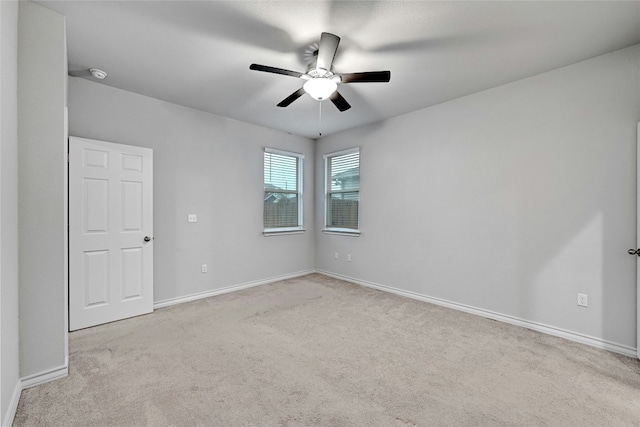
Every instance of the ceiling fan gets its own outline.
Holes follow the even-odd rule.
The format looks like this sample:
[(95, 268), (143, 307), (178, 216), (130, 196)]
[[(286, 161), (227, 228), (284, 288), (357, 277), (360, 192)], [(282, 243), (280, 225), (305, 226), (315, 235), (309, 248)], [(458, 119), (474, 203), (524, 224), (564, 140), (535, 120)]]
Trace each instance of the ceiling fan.
[(329, 98), (341, 113), (352, 107), (337, 90), (338, 84), (347, 83), (390, 82), (390, 71), (378, 71), (338, 74), (333, 71), (332, 64), (340, 41), (339, 37), (330, 33), (322, 32), (318, 49), (315, 53), (316, 59), (309, 64), (305, 73), (256, 64), (251, 64), (249, 68), (253, 70), (285, 75), (295, 77), (306, 80), (302, 87), (277, 104), (278, 107), (286, 107), (307, 92), (315, 100), (322, 101)]

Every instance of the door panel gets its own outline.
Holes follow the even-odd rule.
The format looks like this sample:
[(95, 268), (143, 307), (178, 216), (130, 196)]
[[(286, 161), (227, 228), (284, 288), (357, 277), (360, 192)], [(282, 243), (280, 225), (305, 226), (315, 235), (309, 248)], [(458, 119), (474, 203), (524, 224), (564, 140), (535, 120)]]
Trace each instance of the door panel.
[(132, 171), (138, 172), (142, 172), (143, 159), (141, 156), (137, 156), (124, 154), (122, 156), (122, 169)]
[(122, 193), (122, 231), (142, 231), (142, 226), (143, 220), (142, 216), (143, 212), (142, 205), (142, 182), (122, 182), (121, 195)]
[(105, 179), (92, 179), (84, 178), (83, 195), (85, 202), (84, 228), (86, 233), (108, 233), (109, 201), (109, 181)]
[(143, 248), (140, 247), (136, 248), (129, 248), (121, 250), (122, 260), (122, 279), (123, 299), (140, 298), (143, 294), (143, 268), (144, 268), (142, 252)]
[(85, 167), (94, 167), (103, 169), (106, 171), (108, 168), (108, 152), (102, 150), (88, 149), (83, 150), (84, 155), (83, 158)]
[(86, 251), (84, 254), (84, 283), (85, 307), (108, 304), (109, 302), (109, 251)]
[(80, 138), (69, 137), (69, 250), (70, 276), (69, 295), (70, 331), (151, 312), (153, 308), (153, 238), (146, 242), (144, 237), (153, 235), (152, 198), (152, 150), (149, 149)]

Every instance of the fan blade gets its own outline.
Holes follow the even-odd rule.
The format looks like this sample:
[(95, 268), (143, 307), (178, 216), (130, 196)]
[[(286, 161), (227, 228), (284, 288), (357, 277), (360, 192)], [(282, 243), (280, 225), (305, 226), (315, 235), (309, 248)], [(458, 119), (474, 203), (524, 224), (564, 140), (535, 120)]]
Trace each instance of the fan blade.
[(355, 73), (339, 74), (342, 83), (373, 82), (390, 82), (390, 71), (375, 71), (373, 72), (365, 72)]
[(340, 93), (336, 91), (331, 95), (330, 99), (333, 103), (338, 109), (339, 111), (343, 112), (351, 108), (351, 106)]
[(318, 52), (316, 66), (317, 68), (322, 69), (329, 71), (331, 70), (332, 63), (336, 54), (340, 38), (334, 34), (323, 32), (321, 36)]
[(304, 74), (299, 72), (279, 68), (267, 66), (256, 64), (251, 64), (249, 68), (252, 70), (267, 72), (278, 74), (291, 76), (300, 78)]
[(279, 107), (286, 107), (296, 100), (304, 94), (305, 94), (305, 89), (301, 88), (286, 98), (278, 104), (276, 105)]

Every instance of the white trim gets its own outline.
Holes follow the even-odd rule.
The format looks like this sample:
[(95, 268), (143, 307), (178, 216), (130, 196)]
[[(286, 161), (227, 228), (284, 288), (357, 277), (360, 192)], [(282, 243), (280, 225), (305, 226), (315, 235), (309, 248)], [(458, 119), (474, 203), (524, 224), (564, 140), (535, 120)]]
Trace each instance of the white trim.
[(17, 410), (18, 405), (23, 387), (22, 387), (20, 378), (16, 383), (12, 397), (7, 409), (4, 420), (3, 419), (2, 426), (5, 427), (11, 427), (13, 423)]
[[(63, 229), (63, 257), (64, 266), (63, 271), (64, 289), (63, 294), (64, 316), (64, 344), (65, 364), (68, 368), (69, 346), (69, 268), (69, 162), (69, 149), (68, 106), (64, 107), (64, 133), (65, 137), (64, 144), (65, 159), (63, 161), (63, 216), (64, 220)], [(65, 46), (66, 44), (66, 31), (65, 33)]]
[(323, 157), (325, 160), (330, 157), (340, 156), (350, 154), (352, 154), (360, 151), (360, 147), (354, 147), (352, 148), (338, 151), (324, 154)]
[(361, 280), (317, 269), (317, 273), (367, 287), (422, 301), (491, 319), (518, 326), (583, 344), (617, 353), (634, 358), (637, 358), (637, 349), (632, 347), (616, 343), (579, 333), (536, 322), (530, 321), (507, 315), (450, 301), (438, 298), (431, 297), (421, 294)]
[(361, 234), (360, 230), (342, 229), (334, 228), (336, 229), (328, 228), (324, 228), (326, 229), (322, 229), (322, 232), (329, 235), (339, 235), (355, 237), (359, 237)]
[(267, 237), (271, 236), (284, 235), (299, 234), (303, 234), (306, 230), (302, 228), (284, 228), (282, 229), (266, 229), (263, 231), (263, 235)]
[[(636, 358), (640, 359), (640, 270), (638, 267), (640, 264), (636, 260), (636, 314), (637, 312), (636, 321), (636, 337), (637, 349)], [(640, 228), (638, 228), (638, 219), (640, 215), (640, 210), (636, 210), (636, 225), (637, 229), (636, 238), (636, 248), (640, 248)], [(640, 151), (637, 151), (636, 166), (637, 170), (636, 175), (636, 183), (640, 185), (640, 168), (637, 167), (640, 165)], [(637, 186), (636, 195), (636, 199), (637, 209), (640, 209), (640, 187)], [(637, 137), (636, 148), (640, 147), (640, 122), (637, 123)]]
[(68, 360), (67, 365), (63, 366), (38, 373), (22, 378), (21, 382), (22, 390), (33, 387), (55, 380), (64, 378), (68, 376)]
[(65, 359), (65, 365), (60, 367), (27, 376), (18, 380), (17, 382), (10, 402), (4, 420), (2, 420), (2, 427), (11, 427), (15, 417), (21, 394), (23, 390), (33, 387), (52, 381), (64, 378), (68, 376), (68, 355)]
[(304, 155), (299, 153), (291, 152), (282, 150), (274, 149), (268, 147), (264, 147), (264, 151), (268, 153), (276, 154), (284, 156), (290, 156), (297, 157), (301, 159), (304, 159)]
[(182, 297), (173, 298), (157, 302), (154, 303), (154, 309), (157, 309), (201, 299), (254, 287), (271, 283), (283, 280), (299, 277), (314, 273), (315, 269), (309, 269), (298, 272), (245, 283), (244, 284), (234, 285), (214, 290), (194, 294)]

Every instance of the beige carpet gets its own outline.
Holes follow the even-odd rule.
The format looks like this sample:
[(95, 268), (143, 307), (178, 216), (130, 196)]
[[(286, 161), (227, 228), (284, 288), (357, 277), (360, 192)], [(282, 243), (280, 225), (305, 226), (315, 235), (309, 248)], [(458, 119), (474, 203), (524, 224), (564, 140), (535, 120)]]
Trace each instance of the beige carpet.
[(23, 391), (14, 426), (468, 426), (488, 425), (583, 426), (640, 426), (640, 365), (639, 361), (506, 324), (346, 283), (319, 275), (312, 275), (162, 309), (151, 314), (70, 334), (70, 377)]

